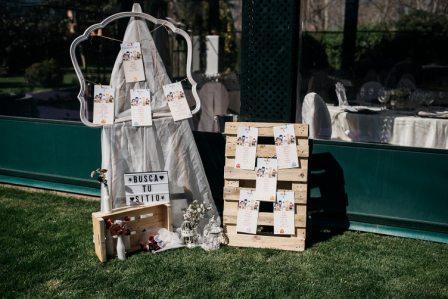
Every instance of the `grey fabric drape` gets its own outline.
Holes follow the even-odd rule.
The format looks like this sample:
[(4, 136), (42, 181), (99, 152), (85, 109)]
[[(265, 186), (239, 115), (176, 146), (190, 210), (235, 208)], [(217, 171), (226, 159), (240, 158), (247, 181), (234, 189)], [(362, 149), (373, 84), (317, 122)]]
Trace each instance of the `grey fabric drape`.
[[(146, 23), (144, 20), (131, 19), (126, 31), (123, 42), (140, 42), (143, 56), (146, 81), (131, 83), (125, 82), (121, 53), (117, 57), (112, 73), (110, 84), (116, 88), (115, 112), (116, 122), (112, 125), (103, 127), (101, 142), (102, 146), (102, 167), (108, 170), (109, 191), (112, 208), (117, 208), (125, 205), (124, 173), (165, 170), (169, 172), (169, 181), (173, 214), (173, 223), (175, 227), (181, 226), (182, 218), (182, 211), (193, 199), (212, 205), (212, 212), (218, 216), (216, 208), (198, 151), (188, 121), (174, 122), (172, 118), (166, 118), (154, 119), (152, 127), (132, 127), (130, 120), (130, 88), (148, 88), (151, 92), (152, 101), (151, 105), (153, 112), (168, 111), (167, 103), (164, 97), (162, 86), (171, 82), (170, 81)], [(139, 4), (134, 6), (133, 11), (141, 11)], [(101, 207), (105, 206), (104, 201)], [(105, 197), (102, 193), (103, 201)], [(166, 30), (162, 28), (158, 30)]]

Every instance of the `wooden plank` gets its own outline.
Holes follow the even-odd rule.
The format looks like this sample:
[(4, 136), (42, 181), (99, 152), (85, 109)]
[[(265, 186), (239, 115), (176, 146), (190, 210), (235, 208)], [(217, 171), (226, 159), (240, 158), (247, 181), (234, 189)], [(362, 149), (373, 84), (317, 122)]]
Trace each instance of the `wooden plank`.
[[(304, 228), (300, 228), (296, 227), (295, 230), (295, 235), (264, 235), (266, 236), (270, 236), (282, 238), (296, 238), (300, 240), (305, 240), (306, 238), (306, 229)], [(226, 229), (226, 233), (228, 233), (230, 231), (231, 234), (242, 235), (251, 235), (249, 234), (241, 234), (236, 232), (236, 225), (228, 224), (229, 225), (224, 225)]]
[[(233, 157), (225, 157), (225, 166), (226, 166), (230, 167), (235, 168), (235, 158)], [(308, 158), (303, 158), (301, 159), (299, 158), (300, 167), (298, 167), (299, 169), (303, 167), (303, 169), (308, 168)]]
[(166, 219), (165, 228), (169, 230), (169, 231), (173, 231), (172, 222), (172, 214), (171, 203), (170, 205), (166, 205), (167, 209), (166, 210)]
[[(131, 239), (130, 244), (131, 242), (131, 252), (132, 252), (136, 251), (140, 249), (140, 241), (142, 233), (138, 233), (134, 234), (131, 234), (130, 239)], [(135, 250), (133, 249), (138, 248)]]
[[(299, 159), (300, 167), (296, 168), (291, 168), (291, 170), (297, 169), (301, 169), (305, 170), (308, 169), (308, 160), (307, 158), (305, 159)], [(234, 168), (235, 164), (235, 159), (232, 157), (226, 157), (225, 160), (225, 166), (231, 167)]]
[[(285, 123), (270, 123), (248, 122), (225, 122), (225, 135), (236, 135), (238, 126), (249, 126), (258, 128), (258, 137), (273, 137), (273, 126), (285, 125)], [(308, 138), (308, 125), (304, 124), (299, 124), (295, 123), (294, 126), (295, 134), (297, 137)]]
[[(226, 187), (225, 185), (224, 190), (224, 199), (228, 201), (237, 201), (239, 200), (240, 190), (254, 190), (254, 188), (230, 187)], [(296, 184), (299, 185), (300, 190), (296, 190), (278, 189), (279, 192), (288, 191), (294, 191), (295, 203), (300, 204), (305, 204), (307, 201), (307, 193), (306, 184)], [(305, 185), (305, 188), (301, 187)]]
[(300, 229), (296, 230), (296, 236), (272, 236), (260, 235), (238, 234), (236, 231), (236, 226), (227, 225), (227, 235), (229, 239), (229, 246), (242, 247), (267, 248), (287, 250), (294, 251), (303, 251), (305, 248), (305, 239), (304, 237), (305, 229)]
[(224, 182), (224, 186), (227, 187), (239, 187), (239, 180), (231, 180), (225, 179)]
[(110, 217), (114, 219), (115, 219), (126, 216), (130, 217), (153, 213), (156, 212), (161, 209), (165, 209), (167, 205), (163, 204), (162, 205), (150, 206), (138, 206), (126, 207), (115, 209), (110, 212), (98, 212), (94, 213), (96, 217), (100, 217), (105, 218)]
[[(236, 226), (237, 221), (238, 207), (238, 202), (224, 201), (223, 224), (235, 224)], [(295, 227), (300, 227), (302, 228), (306, 227), (306, 216), (307, 212), (306, 209), (306, 205), (302, 205), (296, 204), (295, 207), (296, 208), (295, 213)], [(274, 214), (271, 212), (259, 212), (258, 217), (258, 225), (273, 226), (274, 224)]]
[(158, 227), (160, 228), (165, 226), (166, 221), (165, 219), (166, 213), (158, 213), (152, 215), (154, 216), (142, 218), (131, 221), (126, 221), (126, 226), (132, 231), (137, 231), (139, 232), (147, 228)]
[[(258, 144), (256, 154), (257, 157), (272, 157), (276, 156), (276, 152), (275, 145), (271, 144)], [(297, 139), (297, 151), (298, 157), (309, 157), (309, 150), (308, 139)], [(227, 135), (227, 139), (225, 151), (225, 157), (234, 157), (236, 150), (236, 137), (228, 136)]]
[(297, 194), (299, 198), (297, 199), (296, 197), (296, 203), (301, 203), (305, 204), (307, 203), (308, 193), (308, 185), (305, 183), (292, 183), (292, 187), (291, 189)]
[[(278, 181), (307, 182), (307, 169), (296, 168), (294, 169), (282, 169), (278, 170)], [(237, 180), (256, 180), (255, 170), (248, 170), (238, 169), (229, 166), (225, 166), (224, 175), (224, 179)]]
[(93, 234), (94, 238), (95, 250), (95, 252), (97, 256), (101, 262), (105, 262), (107, 260), (106, 249), (106, 244), (105, 225), (104, 220), (103, 218), (99, 218), (95, 217), (92, 213)]

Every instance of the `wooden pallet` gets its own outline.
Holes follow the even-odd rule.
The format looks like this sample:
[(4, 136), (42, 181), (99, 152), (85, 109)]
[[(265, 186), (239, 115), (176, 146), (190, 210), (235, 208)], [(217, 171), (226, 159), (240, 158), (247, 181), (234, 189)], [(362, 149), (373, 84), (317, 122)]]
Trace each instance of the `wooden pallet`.
[[(107, 219), (115, 220), (122, 219), (127, 216), (131, 218), (131, 220), (126, 222), (126, 226), (131, 230), (132, 234), (129, 236), (130, 240), (130, 252), (134, 252), (140, 250), (140, 237), (144, 229), (151, 228), (166, 228), (172, 231), (171, 207), (168, 203), (164, 205), (128, 207), (114, 210), (110, 212), (98, 212), (92, 213), (93, 235), (95, 246), (95, 252), (101, 262), (105, 262), (108, 257), (106, 253), (106, 241), (107, 235), (105, 223)], [(114, 239), (114, 247), (116, 242)]]
[[(308, 126), (304, 124), (294, 124), (300, 168), (288, 169), (281, 169), (278, 173), (278, 191), (294, 191), (295, 201), (295, 235), (287, 236), (261, 234), (257, 235), (237, 233), (236, 228), (237, 219), (239, 194), (241, 190), (246, 188), (251, 189), (255, 189), (256, 177), (255, 170), (246, 170), (234, 168), (235, 158), (237, 126), (249, 126), (258, 128), (258, 134), (257, 157), (272, 157), (276, 155), (275, 145), (273, 144), (274, 138), (273, 127), (283, 124), (276, 123), (234, 122), (228, 122), (225, 127), (226, 143), (225, 156), (226, 156), (224, 176), (224, 210), (223, 221), (229, 241), (230, 246), (244, 247), (271, 248), (295, 251), (303, 251), (305, 247), (306, 230), (308, 161), (309, 152), (308, 135)], [(274, 225), (273, 212), (259, 212), (258, 225), (265, 227)], [(260, 137), (272, 137), (272, 144), (260, 144)]]

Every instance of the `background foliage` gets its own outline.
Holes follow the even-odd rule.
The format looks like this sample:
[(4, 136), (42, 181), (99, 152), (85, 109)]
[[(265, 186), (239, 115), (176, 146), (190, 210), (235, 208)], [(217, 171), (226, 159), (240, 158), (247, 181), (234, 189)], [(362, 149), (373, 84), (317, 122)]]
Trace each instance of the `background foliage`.
[[(448, 15), (433, 13), (419, 10), (415, 10), (403, 16), (393, 25), (394, 31), (383, 30), (385, 27), (380, 24), (372, 26), (366, 26), (358, 28), (356, 45), (355, 64), (359, 66), (357, 71), (362, 73), (371, 68), (386, 69), (401, 61), (409, 60), (419, 64), (448, 64), (448, 21)], [(341, 54), (343, 38), (342, 31), (328, 32), (304, 32), (304, 55), (311, 55), (303, 58), (304, 62), (311, 58), (315, 65), (325, 65), (324, 61), (328, 61), (329, 66), (335, 71), (341, 68)], [(315, 53), (316, 48), (320, 52), (325, 51), (325, 58)], [(308, 62), (309, 66), (314, 64)]]

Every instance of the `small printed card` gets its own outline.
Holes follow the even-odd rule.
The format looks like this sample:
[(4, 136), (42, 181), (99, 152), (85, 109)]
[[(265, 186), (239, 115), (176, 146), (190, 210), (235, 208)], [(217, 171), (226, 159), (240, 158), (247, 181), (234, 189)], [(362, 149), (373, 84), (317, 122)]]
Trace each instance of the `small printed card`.
[(284, 192), (277, 192), (277, 198), (274, 204), (274, 234), (291, 235), (295, 234), (294, 230), (295, 226), (294, 219), (294, 206), (295, 202), (294, 197), (294, 191), (286, 191)]
[(121, 44), (122, 55), (123, 67), (124, 67), (125, 79), (127, 83), (133, 82), (144, 81), (145, 79), (144, 69), (141, 48), (139, 42), (135, 42), (131, 43), (125, 43)]
[(239, 200), (238, 207), (237, 222), (237, 226), (236, 228), (237, 232), (247, 233), (252, 234), (256, 234), (257, 230), (258, 215), (259, 209), (259, 202), (256, 200), (254, 200), (254, 194), (253, 190), (241, 190)]
[(237, 129), (237, 138), (235, 158), (235, 168), (241, 169), (254, 170), (255, 166), (256, 154), (258, 134), (258, 128), (246, 126), (239, 126)]
[(174, 121), (177, 121), (193, 117), (192, 116), (191, 111), (184, 93), (181, 82), (169, 84), (163, 86), (164, 93), (168, 103), (171, 113), (173, 117)]
[(297, 149), (296, 138), (294, 130), (294, 125), (291, 124), (287, 125), (277, 126), (273, 128), (274, 133), (276, 153), (278, 161), (278, 169), (295, 168), (299, 166), (298, 160)]
[(95, 124), (108, 125), (113, 124), (114, 120), (114, 101), (115, 91), (112, 86), (104, 85), (94, 85), (94, 96), (93, 119), (93, 123)]
[(130, 89), (131, 101), (131, 112), (132, 126), (151, 126), (152, 124), (151, 98), (149, 89)]
[(256, 177), (256, 182), (255, 199), (261, 201), (267, 201), (274, 202), (276, 198), (277, 180), (278, 171), (277, 168), (277, 159), (273, 158), (257, 158)]

